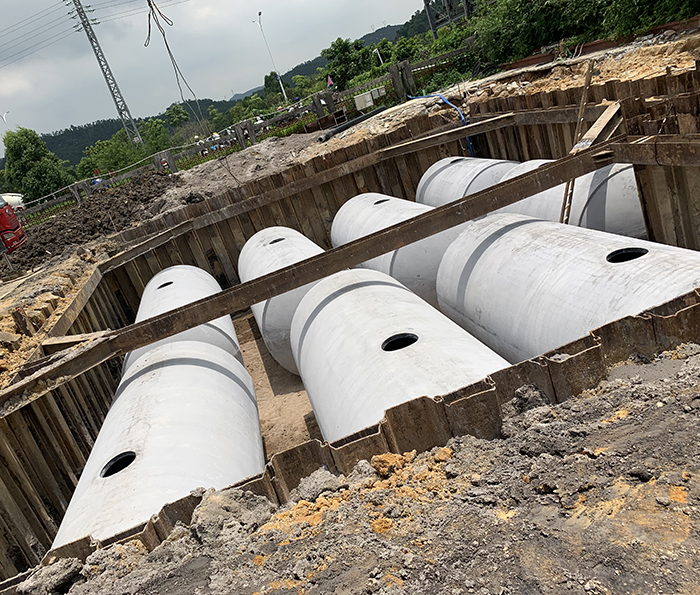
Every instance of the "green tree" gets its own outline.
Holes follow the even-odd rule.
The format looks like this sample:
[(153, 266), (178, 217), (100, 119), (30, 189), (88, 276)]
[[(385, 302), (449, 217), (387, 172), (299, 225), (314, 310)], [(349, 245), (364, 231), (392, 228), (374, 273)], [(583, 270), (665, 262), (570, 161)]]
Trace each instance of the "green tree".
[(165, 111), (165, 117), (167, 122), (172, 128), (176, 129), (190, 120), (189, 114), (181, 104), (173, 104)]
[(8, 185), (22, 193), (29, 200), (34, 200), (42, 197), (70, 184), (73, 180), (66, 170), (65, 163), (49, 150), (36, 132), (30, 129), (19, 127), (17, 131), (7, 131), (3, 137), (6, 158), (5, 175)]
[(138, 150), (142, 158), (166, 149), (170, 148), (172, 144), (170, 136), (165, 126), (164, 121), (158, 118), (151, 118), (139, 124), (139, 131), (143, 140)]
[(362, 74), (371, 68), (373, 64), (371, 48), (365, 46), (363, 40), (353, 40), (338, 38), (330, 47), (321, 51), (321, 55), (329, 61), (326, 68), (339, 90), (345, 90), (352, 79)]

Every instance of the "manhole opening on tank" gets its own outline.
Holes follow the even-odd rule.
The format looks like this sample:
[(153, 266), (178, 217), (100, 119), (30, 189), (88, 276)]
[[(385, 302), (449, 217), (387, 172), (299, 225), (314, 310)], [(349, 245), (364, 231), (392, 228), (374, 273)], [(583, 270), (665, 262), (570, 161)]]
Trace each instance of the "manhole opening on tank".
[(644, 248), (633, 247), (615, 250), (607, 255), (606, 260), (611, 263), (621, 263), (630, 261), (638, 258), (648, 253), (648, 250)]
[(387, 338), (382, 344), (382, 350), (390, 352), (399, 350), (407, 347), (418, 341), (418, 336), (411, 333), (400, 333)]
[(126, 451), (119, 454), (114, 457), (105, 465), (99, 475), (104, 478), (112, 476), (123, 470), (131, 464), (136, 459), (136, 454), (132, 451)]
[(385, 199), (381, 199), (374, 202), (373, 204), (376, 205), (387, 202), (389, 202), (390, 199), (388, 198), (383, 198)]
[(173, 284), (173, 281), (168, 281), (162, 284), (157, 287), (158, 290)]
[(275, 244), (285, 240), (285, 238), (283, 237), (279, 238), (277, 238), (269, 242), (269, 245)]

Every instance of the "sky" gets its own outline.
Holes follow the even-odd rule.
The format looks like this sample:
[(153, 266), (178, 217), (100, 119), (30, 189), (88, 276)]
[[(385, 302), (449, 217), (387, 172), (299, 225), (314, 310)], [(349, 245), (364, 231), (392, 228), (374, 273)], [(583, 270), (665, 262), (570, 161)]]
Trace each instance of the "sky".
[[(257, 20), (258, 12), (262, 10), (262, 25), (277, 67), (282, 74), (300, 63), (314, 58), (338, 37), (355, 39), (387, 24), (402, 24), (423, 6), (423, 0), (224, 0), (157, 0), (156, 5), (175, 24), (165, 27), (168, 43), (186, 80), (199, 98), (228, 99), (234, 94), (262, 85), (264, 76), (273, 69)], [(70, 6), (59, 0), (34, 0), (30, 2), (0, 0), (0, 116), (6, 113), (7, 125), (0, 119), (0, 133), (20, 126), (46, 133), (99, 120), (117, 117), (116, 109), (85, 32), (70, 32), (76, 21), (69, 18)], [(148, 31), (147, 0), (93, 0), (90, 16), (100, 21), (94, 30), (133, 118), (153, 116), (181, 99), (175, 77), (160, 31), (153, 27), (149, 47), (143, 47)], [(0, 142), (0, 158), (4, 150)]]

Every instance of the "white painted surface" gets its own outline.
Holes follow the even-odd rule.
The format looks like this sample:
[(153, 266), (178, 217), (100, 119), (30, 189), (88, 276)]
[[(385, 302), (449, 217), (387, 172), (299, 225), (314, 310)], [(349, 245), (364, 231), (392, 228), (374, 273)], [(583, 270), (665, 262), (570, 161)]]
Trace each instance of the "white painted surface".
[[(202, 269), (187, 265), (177, 265), (165, 269), (154, 276), (145, 287), (135, 322), (140, 322), (220, 292), (221, 288), (215, 278)], [(199, 341), (217, 346), (229, 352), (242, 362), (238, 341), (230, 315), (223, 317), (136, 350), (126, 356), (123, 367), (123, 373), (143, 354), (160, 345), (182, 340)]]
[[(614, 164), (599, 169), (576, 179), (569, 223), (573, 225), (635, 238), (645, 239), (647, 234), (632, 164)], [(559, 221), (565, 189), (565, 184), (558, 186), (498, 210), (497, 213), (515, 213), (557, 222)], [(505, 174), (501, 181), (505, 181), (531, 171), (552, 160), (531, 160), (518, 165)]]
[[(96, 539), (105, 539), (145, 522), (165, 504), (186, 496), (197, 487), (220, 489), (262, 472), (264, 468), (264, 456), (253, 382), (239, 361), (228, 352), (209, 344), (196, 341), (179, 341), (156, 347), (131, 364), (121, 381), (115, 400), (104, 422), (53, 544), (54, 548), (89, 535)], [(109, 477), (101, 477), (100, 472), (112, 457), (131, 450), (137, 457), (128, 467)]]
[[(238, 266), (241, 281), (246, 282), (291, 265), (321, 253), (323, 249), (300, 233), (293, 229), (277, 226), (261, 230), (249, 239), (243, 247), (239, 255)], [(290, 329), (293, 316), (300, 301), (315, 283), (311, 283), (252, 306), (251, 308), (268, 350), (274, 359), (287, 370), (295, 374), (299, 374), (293, 356), (290, 344)]]
[(519, 163), (512, 161), (466, 157), (450, 157), (441, 160), (432, 165), (421, 178), (416, 191), (416, 202), (437, 207), (481, 191), (499, 183), (505, 174)]
[[(494, 372), (508, 366), (507, 362), (395, 280), (385, 274), (365, 269), (353, 269), (335, 274), (323, 280), (310, 290), (299, 305), (292, 324), (291, 338), (293, 352), (323, 436), (327, 441), (335, 441), (379, 422), (386, 409), (424, 395), (431, 396), (447, 394), (484, 378)], [(388, 338), (402, 333), (414, 333), (419, 339), (410, 346), (394, 351), (384, 351), (381, 346)]]
[[(420, 297), (437, 308), (436, 280), (438, 267), (445, 251), (461, 232), (462, 225), (434, 235), (399, 249), (362, 263), (361, 267), (376, 270), (392, 276)], [(340, 208), (333, 221), (331, 232), (331, 240), (334, 247), (345, 244), (432, 210), (433, 207), (397, 198), (375, 193), (368, 193), (359, 195), (348, 201)]]
[[(468, 331), (505, 358), (514, 363), (534, 357), (584, 336), (597, 327), (625, 316), (638, 314), (700, 286), (700, 253), (683, 249), (513, 214), (495, 214), (468, 224), (464, 232), (448, 249), (439, 268), (437, 287), (441, 310)], [(646, 249), (649, 253), (628, 262), (610, 263), (605, 258), (613, 251), (630, 247)]]

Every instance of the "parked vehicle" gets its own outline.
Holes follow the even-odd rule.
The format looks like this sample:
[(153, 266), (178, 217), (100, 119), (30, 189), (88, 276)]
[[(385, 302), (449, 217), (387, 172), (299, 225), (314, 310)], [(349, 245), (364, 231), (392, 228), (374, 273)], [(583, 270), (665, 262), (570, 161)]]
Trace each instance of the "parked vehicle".
[(2, 244), (0, 247), (0, 251), (7, 251), (8, 254), (13, 252), (27, 241), (27, 237), (12, 207), (4, 198), (0, 198), (0, 237)]
[(4, 193), (0, 195), (0, 196), (4, 201), (12, 206), (15, 211), (21, 211), (25, 208), (23, 195), (18, 193)]

